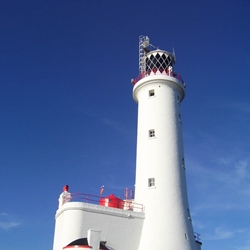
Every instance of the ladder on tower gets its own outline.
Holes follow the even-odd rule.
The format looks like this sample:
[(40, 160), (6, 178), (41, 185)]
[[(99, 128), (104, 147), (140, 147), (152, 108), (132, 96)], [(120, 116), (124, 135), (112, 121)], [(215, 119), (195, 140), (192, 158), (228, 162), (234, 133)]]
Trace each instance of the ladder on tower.
[(147, 36), (141, 35), (139, 38), (139, 72), (141, 73), (145, 72), (146, 68), (145, 61), (144, 63), (144, 58), (146, 53), (145, 50), (149, 45), (149, 38)]

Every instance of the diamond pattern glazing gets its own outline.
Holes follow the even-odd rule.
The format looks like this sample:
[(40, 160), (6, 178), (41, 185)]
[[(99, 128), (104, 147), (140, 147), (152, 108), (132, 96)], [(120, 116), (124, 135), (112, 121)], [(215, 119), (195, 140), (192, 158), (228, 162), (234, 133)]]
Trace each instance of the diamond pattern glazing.
[(145, 64), (146, 62), (146, 71), (151, 70), (158, 69), (162, 72), (166, 70), (169, 66), (173, 66), (174, 62), (173, 61), (173, 57), (172, 59), (171, 55), (167, 55), (163, 53), (158, 52), (156, 53), (146, 57)]

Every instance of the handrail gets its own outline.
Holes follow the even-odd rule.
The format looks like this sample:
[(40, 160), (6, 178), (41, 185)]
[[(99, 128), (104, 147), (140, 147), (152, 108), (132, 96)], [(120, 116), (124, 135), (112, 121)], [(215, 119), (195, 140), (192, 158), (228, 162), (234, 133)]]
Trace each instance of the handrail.
[(148, 70), (145, 72), (143, 72), (140, 74), (134, 79), (133, 78), (132, 84), (134, 85), (140, 80), (146, 77), (154, 75), (161, 75), (159, 74), (166, 75), (172, 77), (173, 77), (179, 81), (180, 81), (184, 88), (186, 87), (186, 85), (180, 74), (175, 72), (172, 72), (167, 69), (165, 70), (160, 68), (160, 69), (155, 68), (152, 70)]
[[(109, 199), (109, 197), (105, 197), (87, 194), (79, 192), (74, 192), (72, 193), (68, 193), (68, 195), (64, 197), (63, 196), (63, 200), (62, 204), (73, 201), (78, 201), (87, 203), (96, 204), (103, 206), (108, 206), (110, 207), (117, 208), (125, 210), (129, 210), (139, 212), (143, 212), (144, 208), (142, 204), (136, 203), (131, 199), (127, 199), (123, 200), (117, 198), (116, 200), (112, 199)], [(119, 204), (116, 203), (118, 202)]]

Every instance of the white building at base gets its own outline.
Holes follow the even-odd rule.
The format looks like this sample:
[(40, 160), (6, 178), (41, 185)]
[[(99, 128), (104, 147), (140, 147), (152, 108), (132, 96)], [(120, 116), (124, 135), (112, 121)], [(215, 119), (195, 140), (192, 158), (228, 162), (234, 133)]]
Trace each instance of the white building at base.
[(56, 221), (53, 250), (58, 250), (76, 248), (84, 249), (137, 250), (201, 250), (201, 243), (198, 237), (194, 234), (188, 201), (186, 185), (186, 170), (183, 146), (181, 113), (180, 109), (181, 103), (185, 96), (185, 84), (178, 73), (174, 72), (175, 55), (166, 51), (157, 49), (150, 51), (149, 38), (141, 35), (139, 43), (139, 60), (140, 76), (131, 81), (134, 85), (133, 92), (133, 98), (138, 104), (137, 146), (136, 169), (135, 197), (127, 197), (123, 200), (111, 195), (107, 197), (96, 197), (84, 194), (71, 194), (72, 200), (61, 205), (56, 212)]

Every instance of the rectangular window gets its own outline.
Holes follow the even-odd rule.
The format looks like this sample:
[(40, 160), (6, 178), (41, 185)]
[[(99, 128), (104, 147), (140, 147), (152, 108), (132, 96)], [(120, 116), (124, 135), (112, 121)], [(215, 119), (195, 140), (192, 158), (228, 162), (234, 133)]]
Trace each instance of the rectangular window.
[(154, 187), (155, 185), (155, 178), (149, 178), (148, 181), (148, 187)]
[(154, 90), (149, 90), (149, 97), (155, 96), (155, 94)]
[(152, 129), (150, 130), (149, 131), (149, 138), (154, 138), (155, 136), (155, 131), (156, 130)]

